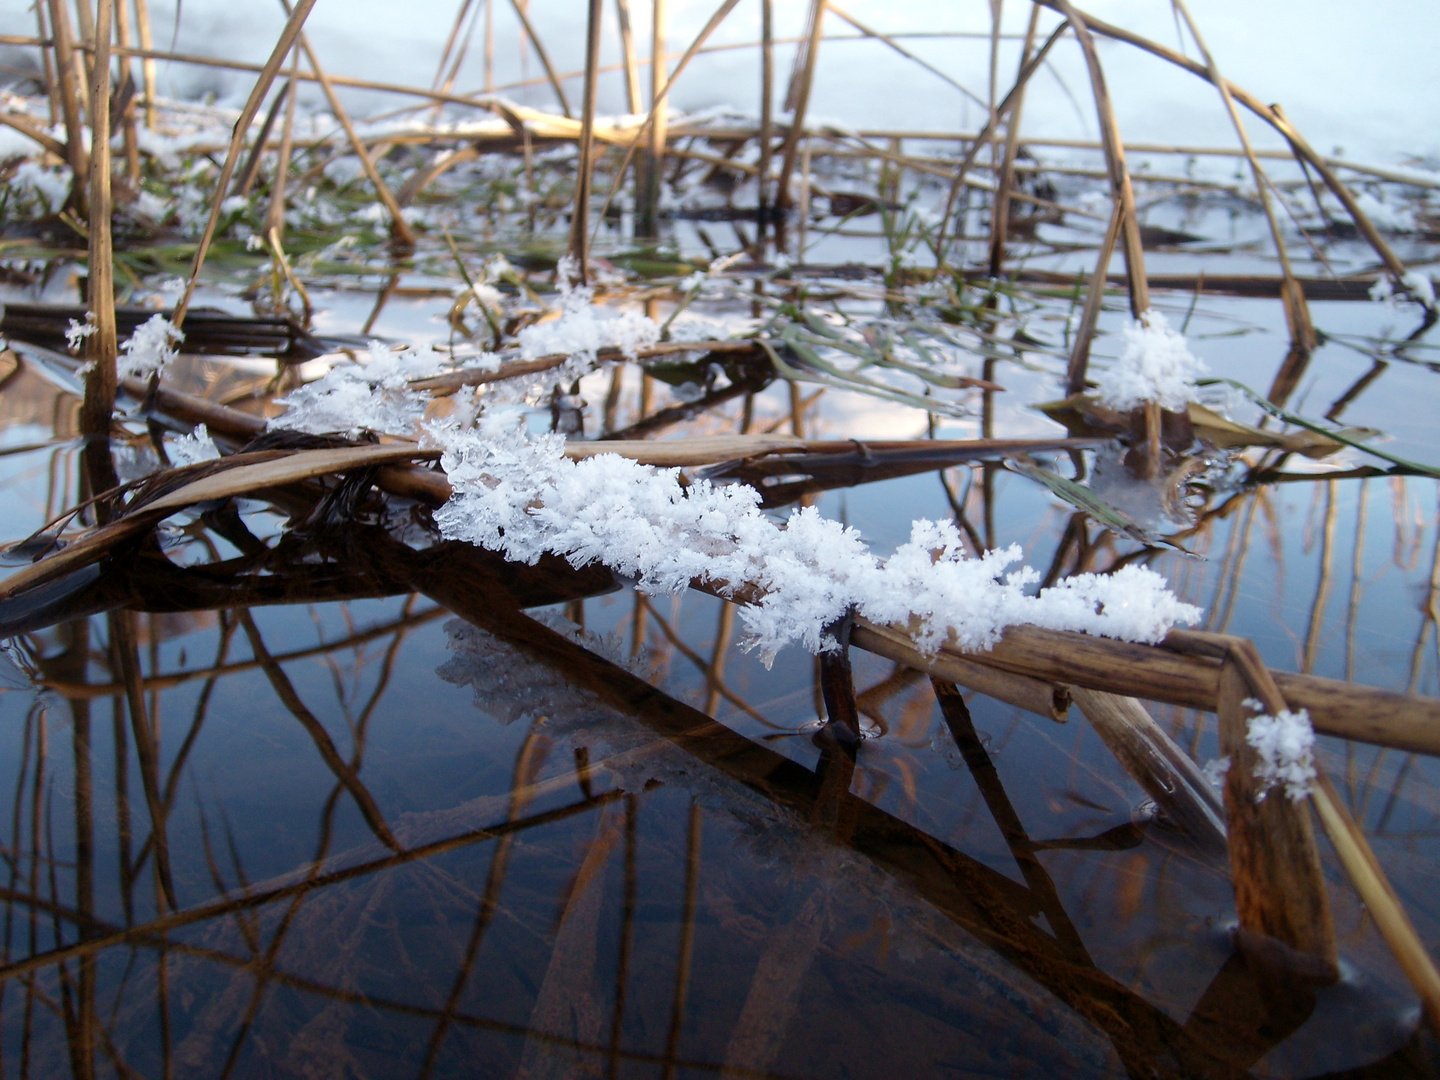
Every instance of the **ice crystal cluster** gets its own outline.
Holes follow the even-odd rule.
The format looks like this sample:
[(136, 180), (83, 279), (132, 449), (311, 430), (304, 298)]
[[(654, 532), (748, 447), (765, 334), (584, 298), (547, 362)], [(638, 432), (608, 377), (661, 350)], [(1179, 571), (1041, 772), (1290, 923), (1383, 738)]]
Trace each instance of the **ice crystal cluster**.
[(953, 524), (915, 521), (910, 540), (883, 563), (871, 553), (857, 532), (808, 508), (795, 510), (781, 527), (760, 511), (758, 492), (745, 485), (716, 486), (703, 479), (682, 487), (676, 469), (656, 469), (608, 453), (571, 462), (558, 435), (527, 436), (511, 415), (483, 416), (474, 430), (432, 425), (428, 437), (438, 445), (454, 495), (435, 515), (442, 533), (532, 564), (546, 551), (563, 556), (576, 566), (601, 562), (649, 593), (680, 593), (695, 579), (729, 591), (747, 583), (763, 595), (740, 609), (750, 641), (767, 663), (787, 643), (799, 642), (814, 653), (835, 646), (824, 630), (851, 607), (875, 622), (908, 625), (926, 652), (950, 643), (967, 650), (986, 649), (1011, 625), (1029, 624), (1138, 641), (1157, 642), (1175, 623), (1192, 623), (1201, 612), (1173, 597), (1158, 573), (1131, 565), (1110, 576), (1082, 574), (1032, 596), (1024, 590), (1040, 578), (1032, 568), (1008, 571), (1021, 557), (1018, 545), (970, 559)]
[(128, 340), (122, 344), (117, 361), (117, 373), (119, 377), (146, 377), (160, 372), (177, 355), (175, 346), (184, 340), (184, 334), (163, 316), (157, 313), (136, 329)]
[(560, 264), (556, 275), (561, 295), (561, 313), (559, 318), (525, 328), (517, 335), (522, 355), (526, 361), (554, 355), (564, 355), (591, 368), (596, 363), (598, 350), (608, 347), (619, 348), (628, 359), (635, 359), (638, 349), (655, 343), (659, 337), (659, 327), (654, 321), (635, 311), (621, 311), (593, 303), (593, 290), (576, 283), (576, 267), (568, 255)]
[(1196, 379), (1207, 373), (1205, 365), (1190, 352), (1182, 334), (1170, 328), (1162, 313), (1151, 310), (1122, 330), (1123, 348), (1119, 359), (1095, 375), (1097, 398), (1102, 405), (1126, 412), (1153, 401), (1170, 411), (1182, 411), (1189, 402), (1197, 400)]
[(167, 445), (167, 453), (172, 464), (177, 467), (182, 467), (220, 459), (221, 453), (208, 431), (207, 425), (201, 423), (190, 433), (179, 436)]
[[(1313, 758), (1314, 734), (1306, 709), (1296, 711), (1282, 710), (1275, 716), (1264, 714), (1254, 716), (1248, 722), (1247, 741), (1257, 752), (1259, 758), (1253, 774), (1264, 782), (1263, 793), (1282, 785), (1292, 802), (1305, 798), (1317, 774)], [(1244, 704), (1260, 712), (1264, 705), (1250, 698)]]
[(342, 432), (354, 437), (365, 431), (398, 436), (410, 435), (424, 416), (430, 398), (410, 387), (410, 381), (439, 374), (448, 359), (442, 354), (431, 351), (404, 350), (397, 352), (379, 342), (371, 342), (363, 363), (337, 365), (321, 378), (298, 389), (278, 401), (287, 411), (269, 422), (269, 427), (318, 434)]

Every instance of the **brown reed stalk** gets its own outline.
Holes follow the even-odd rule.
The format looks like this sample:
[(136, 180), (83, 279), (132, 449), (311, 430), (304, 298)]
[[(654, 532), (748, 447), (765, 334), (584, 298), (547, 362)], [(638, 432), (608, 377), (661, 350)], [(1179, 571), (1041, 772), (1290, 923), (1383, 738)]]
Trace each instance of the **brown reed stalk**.
[[(767, 250), (766, 238), (770, 223), (770, 187), (773, 146), (774, 46), (773, 21), (773, 0), (761, 0), (762, 24), (761, 57), (759, 152), (757, 179), (757, 233), (756, 258), (764, 259)], [(764, 288), (758, 280), (757, 287)]]
[[(878, 41), (899, 55), (911, 61), (942, 80), (979, 105), (986, 105), (973, 92), (946, 73), (903, 47), (895, 38), (874, 29), (827, 0), (827, 11), (856, 29), (862, 37)], [(833, 35), (825, 38), (833, 40)]]
[[(1325, 159), (1314, 151), (1303, 137), (1288, 121), (1281, 112), (1232, 82), (1226, 81), (1226, 89), (1234, 99), (1270, 125), (1287, 139), (1296, 158), (1311, 166), (1351, 216), (1357, 227), (1384, 264), (1387, 271), (1398, 284), (1406, 272), (1405, 267), (1356, 201), (1354, 196), (1338, 178)], [(1147, 38), (1086, 14), (1084, 18), (1088, 27), (1096, 33), (1129, 43), (1209, 81), (1210, 73), (1204, 65)], [(1058, 11), (1072, 10), (1068, 0), (1034, 0)]]
[(1251, 170), (1281, 270), (1282, 281), (1282, 300), (1291, 337), (1292, 349), (1308, 355), (1316, 347), (1317, 337), (1304, 294), (1295, 275), (1286, 243), (1272, 205), (1268, 189), (1269, 181), (1256, 156), (1233, 96), (1186, 5), (1183, 0), (1172, 0), (1173, 7), (1181, 14), (1204, 61), (1209, 79), (1218, 91), (1236, 132)]
[(446, 68), (454, 51), (465, 20), (475, 0), (462, 0), (438, 62), (435, 76), (432, 82), (432, 89), (438, 89), (447, 82), (446, 75)]
[[(142, 74), (144, 93), (146, 126), (151, 130), (157, 130), (157, 71), (155, 59), (147, 55), (142, 58)], [(147, 52), (153, 50), (153, 35), (148, 4), (149, 0), (134, 0), (137, 33), (141, 49)]]
[[(416, 242), (414, 233), (405, 219), (402, 208), (379, 173), (368, 149), (357, 133), (349, 116), (339, 99), (328, 76), (319, 62), (302, 29), (298, 35), (299, 44), (324, 93), (332, 113), (343, 129), (350, 144), (377, 195), (391, 217), (391, 234), (396, 243), (407, 248), (413, 248)], [(279, 0), (289, 13), (291, 0)]]
[(520, 21), (526, 37), (534, 47), (544, 69), (548, 80), (555, 92), (564, 116), (568, 118), (572, 116), (567, 97), (564, 92), (562, 80), (557, 76), (541, 40), (530, 20), (525, 4), (518, 0), (512, 0), (512, 6)]
[(792, 106), (786, 101), (792, 113), (782, 151), (782, 163), (776, 183), (776, 207), (787, 210), (792, 204), (789, 182), (795, 167), (806, 116), (823, 29), (827, 0), (811, 0), (810, 19), (810, 34), (804, 54), (803, 64), (792, 77), (790, 96), (795, 100)]
[(1067, 369), (1066, 386), (1067, 395), (1072, 396), (1084, 393), (1090, 351), (1103, 302), (1108, 278), (1108, 268), (1123, 224), (1123, 211), (1118, 201), (1113, 204), (1111, 218), (1097, 255), (1096, 269), (1091, 279), (1081, 319), (1077, 328)]
[[(1017, 83), (1021, 88), (1013, 104), (1006, 124), (1007, 134), (1001, 166), (996, 177), (996, 191), (992, 205), (990, 271), (992, 277), (999, 278), (1003, 268), (1012, 189), (1015, 179), (1015, 163), (1019, 145), (1019, 133), (1023, 116), (1024, 84), (1019, 82), (1017, 73)], [(1038, 26), (1040, 7), (1033, 5), (1021, 54), (1020, 67), (1021, 72), (1029, 60)]]
[(100, 0), (95, 22), (95, 53), (90, 90), (90, 115), (92, 139), (88, 181), (89, 185), (88, 305), (95, 327), (87, 342), (87, 356), (91, 364), (85, 378), (85, 392), (81, 415), (81, 429), (87, 435), (108, 437), (116, 392), (118, 345), (114, 301), (110, 135), (111, 46), (113, 6), (116, 0)]
[(1331, 981), (1338, 975), (1333, 923), (1310, 818), (1301, 805), (1279, 789), (1266, 794), (1256, 777), (1259, 754), (1247, 741), (1248, 722), (1256, 713), (1247, 702), (1259, 697), (1263, 711), (1277, 716), (1288, 707), (1249, 641), (1233, 643), (1221, 667), (1219, 689), (1220, 750), (1230, 761), (1224, 788), (1232, 876), (1240, 927), (1258, 939), (1273, 938), (1317, 965), (1316, 974)]
[(236, 123), (218, 181), (210, 215), (195, 252), (185, 290), (176, 306), (172, 321), (177, 328), (182, 325), (219, 222), (224, 195), (228, 189), (250, 126), (286, 56), (295, 45), (304, 23), (317, 0), (298, 0), (275, 47), (256, 81)]
[(1226, 845), (1225, 809), (1207, 779), (1191, 758), (1168, 736), (1136, 698), (1075, 687), (1069, 693), (1099, 737), (1164, 814), (1200, 844), (1214, 852), (1224, 852)]
[[(60, 123), (63, 114), (58, 77), (52, 49), (42, 44), (40, 48), (42, 73), (49, 112), (49, 120), (52, 127)], [(50, 35), (46, 19), (46, 4), (34, 3), (37, 31), (37, 42), (50, 42)], [(58, 155), (63, 159), (65, 154)]]
[(274, 99), (237, 180), (232, 188), (233, 194), (247, 198), (259, 173), (262, 160), (281, 109), (293, 95), (295, 88), (294, 80), (289, 80), (281, 89)]
[(652, 17), (651, 70), (651, 111), (646, 152), (639, 176), (641, 180), (636, 219), (636, 236), (654, 240), (659, 236), (658, 216), (667, 140), (666, 110), (660, 106), (667, 91), (669, 79), (666, 52), (667, 20), (667, 0), (654, 0)]
[(1368, 912), (1417, 993), (1432, 1029), (1440, 1031), (1440, 974), (1393, 887), (1386, 877), (1363, 832), (1348, 811), (1341, 797), (1324, 771), (1317, 769), (1316, 783), (1311, 792), (1311, 800), (1339, 858)]
[(619, 33), (624, 67), (627, 109), (631, 115), (638, 115), (642, 107), (642, 98), (638, 63), (633, 34), (628, 0), (615, 0)]
[(280, 144), (276, 154), (275, 169), (270, 192), (270, 199), (264, 225), (264, 234), (276, 238), (277, 242), (283, 243), (285, 228), (286, 191), (294, 138), (294, 124), (299, 89), (298, 74), (300, 67), (300, 51), (297, 47), (292, 54), (291, 70), (286, 98), (286, 109)]
[[(132, 93), (120, 118), (123, 125), (124, 149), (126, 160), (126, 181), (132, 189), (137, 188), (140, 178), (140, 162), (137, 130), (136, 112)], [(121, 49), (127, 50), (131, 44), (131, 32), (127, 0), (118, 0), (114, 8), (115, 42)], [(133, 91), (134, 86), (132, 62), (128, 52), (119, 52), (119, 86), (123, 89), (127, 87)]]
[(589, 0), (586, 47), (586, 66), (577, 169), (569, 246), (569, 254), (582, 285), (588, 283), (589, 206), (594, 165), (594, 121), (597, 102), (599, 57), (604, 5), (602, 0)]
[(1133, 317), (1140, 320), (1150, 308), (1143, 250), (1133, 190), (1117, 121), (1093, 37), (1085, 20), (1067, 0), (1054, 0), (1068, 20), (1084, 55), (1095, 101), (1113, 197), (1121, 207), (1123, 216), (1122, 235), (1130, 288), (1130, 304)]
[[(1041, 67), (1051, 49), (1069, 27), (1069, 21), (1063, 21), (1049, 36), (1028, 64), (1024, 66), (1014, 85), (995, 109), (995, 116), (969, 141), (959, 165), (955, 170), (935, 235), (934, 248), (937, 263), (943, 266), (947, 231), (954, 214), (959, 195), (966, 183), (968, 172), (983, 146), (987, 145), (993, 133), (994, 125), (1007, 117), (1023, 87)], [(961, 221), (956, 227), (957, 234), (963, 225)]]
[(66, 205), (83, 218), (88, 216), (86, 210), (86, 191), (88, 184), (88, 159), (84, 145), (80, 103), (81, 83), (76, 61), (76, 53), (65, 0), (47, 0), (50, 16), (53, 46), (60, 98), (66, 133), (66, 157), (72, 173), (72, 188)]
[[(674, 84), (694, 56), (700, 52), (704, 44), (739, 2), (739, 0), (724, 0), (679, 60), (655, 94), (651, 110), (632, 138), (615, 174), (619, 178), (623, 178), (641, 141), (653, 132), (656, 124), (664, 122), (662, 116), (665, 100)], [(600, 217), (602, 222), (618, 189), (618, 185), (612, 185), (603, 205)]]

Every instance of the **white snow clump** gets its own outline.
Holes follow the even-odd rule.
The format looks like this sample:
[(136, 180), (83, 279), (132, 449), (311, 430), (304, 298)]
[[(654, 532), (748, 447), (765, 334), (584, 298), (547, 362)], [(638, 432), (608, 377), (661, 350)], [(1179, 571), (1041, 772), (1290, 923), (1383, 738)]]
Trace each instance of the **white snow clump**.
[[(1307, 795), (1317, 775), (1313, 758), (1314, 732), (1306, 709), (1295, 711), (1281, 710), (1277, 716), (1257, 715), (1248, 720), (1247, 741), (1260, 755), (1253, 774), (1264, 782), (1262, 796), (1273, 788), (1283, 784), (1287, 795), (1292, 801), (1299, 801)], [(1248, 698), (1244, 704), (1258, 712), (1265, 708), (1259, 701)]]
[(177, 354), (174, 346), (184, 340), (184, 334), (162, 315), (156, 314), (137, 328), (129, 339), (122, 344), (117, 361), (117, 373), (119, 377), (145, 377), (160, 372)]
[(577, 567), (598, 561), (634, 581), (646, 593), (679, 593), (695, 578), (731, 591), (748, 582), (764, 595), (739, 609), (750, 641), (768, 664), (783, 645), (797, 640), (813, 653), (836, 647), (824, 629), (852, 607), (874, 622), (910, 624), (922, 649), (932, 653), (948, 642), (971, 651), (993, 646), (1006, 626), (1024, 623), (1137, 641), (1157, 642), (1174, 623), (1194, 623), (1202, 612), (1172, 596), (1159, 574), (1131, 565), (1110, 576), (1081, 574), (1031, 597), (1023, 590), (1040, 579), (1032, 568), (1006, 572), (1022, 556), (1017, 545), (976, 558), (967, 557), (955, 525), (924, 520), (913, 523), (911, 538), (883, 563), (869, 551), (856, 530), (820, 516), (814, 508), (796, 509), (782, 528), (760, 512), (758, 492), (742, 484), (716, 486), (703, 479), (681, 487), (677, 469), (657, 469), (608, 453), (571, 462), (564, 454), (564, 438), (551, 434), (530, 438), (512, 416), (492, 412), (471, 431), (448, 424), (429, 424), (426, 439), (443, 450), (442, 464), (455, 493), (434, 517), (443, 535), (501, 552), (510, 560), (533, 564), (545, 551), (561, 555)]
[(430, 398), (410, 388), (410, 380), (439, 375), (447, 357), (434, 351), (403, 350), (397, 353), (379, 341), (371, 342), (363, 363), (337, 365), (319, 379), (278, 400), (287, 412), (269, 421), (269, 430), (284, 429), (316, 434), (343, 433), (356, 437), (365, 429), (380, 434), (410, 436), (423, 418)]
[(521, 329), (518, 339), (523, 359), (532, 360), (551, 355), (564, 355), (589, 367), (596, 363), (598, 350), (607, 347), (619, 348), (628, 359), (635, 359), (638, 350), (659, 340), (659, 327), (653, 320), (635, 311), (618, 312), (614, 308), (593, 304), (593, 290), (574, 283), (577, 275), (573, 260), (567, 257), (560, 262), (557, 279), (562, 299), (562, 312), (560, 318)]
[(1189, 402), (1199, 400), (1195, 380), (1208, 372), (1204, 363), (1190, 353), (1182, 334), (1170, 328), (1164, 316), (1153, 309), (1144, 313), (1140, 321), (1132, 322), (1123, 329), (1124, 348), (1119, 359), (1095, 375), (1098, 401), (1103, 405), (1126, 413), (1153, 400), (1169, 411), (1182, 411)]

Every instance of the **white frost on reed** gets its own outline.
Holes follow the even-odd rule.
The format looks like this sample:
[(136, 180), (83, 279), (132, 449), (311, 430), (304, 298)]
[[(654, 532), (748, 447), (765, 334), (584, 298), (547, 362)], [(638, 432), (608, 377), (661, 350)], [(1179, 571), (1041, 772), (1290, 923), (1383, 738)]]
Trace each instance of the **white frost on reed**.
[(182, 467), (219, 459), (221, 454), (205, 424), (200, 424), (190, 433), (181, 435), (166, 445), (167, 454), (172, 464), (177, 467)]
[(1248, 720), (1247, 741), (1260, 756), (1253, 774), (1264, 782), (1261, 795), (1282, 784), (1291, 801), (1301, 800), (1308, 794), (1317, 774), (1313, 758), (1314, 734), (1307, 710), (1282, 710), (1275, 716), (1264, 714), (1262, 702), (1248, 698), (1245, 703), (1248, 707), (1262, 713)]
[(635, 311), (619, 311), (593, 302), (593, 290), (575, 283), (577, 275), (573, 261), (568, 256), (561, 260), (557, 273), (557, 281), (561, 296), (561, 313), (559, 318), (528, 327), (520, 331), (518, 339), (523, 359), (532, 360), (545, 356), (564, 355), (587, 370), (596, 364), (598, 350), (607, 347), (619, 348), (628, 359), (635, 359), (638, 350), (659, 340), (659, 327), (653, 320)]
[(283, 429), (316, 434), (343, 433), (356, 437), (363, 431), (400, 436), (411, 435), (424, 416), (430, 399), (426, 394), (410, 388), (410, 380), (439, 375), (448, 357), (433, 351), (404, 350), (396, 352), (380, 342), (371, 342), (363, 363), (337, 365), (319, 379), (296, 390), (278, 401), (287, 411), (269, 422), (270, 430)]
[(1133, 321), (1121, 331), (1124, 345), (1120, 358), (1106, 368), (1095, 372), (1097, 398), (1101, 404), (1126, 413), (1153, 400), (1171, 412), (1183, 410), (1188, 403), (1199, 399), (1194, 381), (1208, 372), (1204, 363), (1191, 354), (1182, 334), (1170, 328), (1163, 315), (1152, 309), (1144, 314), (1141, 321)]
[(703, 479), (682, 487), (676, 469), (658, 469), (608, 454), (571, 462), (558, 435), (529, 436), (504, 413), (482, 417), (476, 430), (431, 424), (427, 437), (443, 450), (442, 464), (455, 494), (435, 515), (442, 533), (532, 564), (546, 551), (566, 557), (576, 567), (600, 561), (648, 593), (679, 593), (697, 579), (730, 592), (748, 584), (764, 595), (739, 609), (750, 640), (767, 664), (781, 647), (796, 640), (815, 653), (835, 646), (825, 629), (852, 607), (871, 621), (909, 625), (922, 649), (933, 652), (948, 642), (968, 651), (989, 648), (1008, 625), (1029, 624), (1137, 641), (1156, 642), (1176, 623), (1194, 623), (1201, 611), (1176, 599), (1156, 572), (1132, 564), (1109, 576), (1083, 574), (1031, 596), (1024, 591), (1040, 579), (1032, 568), (1007, 571), (1021, 556), (1018, 546), (969, 558), (952, 523), (914, 522), (910, 540), (883, 563), (870, 552), (857, 531), (820, 516), (814, 508), (796, 509), (782, 528), (760, 512), (758, 492), (745, 485), (716, 486)]
[(184, 340), (184, 334), (162, 315), (156, 314), (136, 329), (128, 340), (122, 344), (117, 361), (117, 373), (120, 378), (131, 377), (143, 378), (160, 372), (177, 354), (175, 346)]

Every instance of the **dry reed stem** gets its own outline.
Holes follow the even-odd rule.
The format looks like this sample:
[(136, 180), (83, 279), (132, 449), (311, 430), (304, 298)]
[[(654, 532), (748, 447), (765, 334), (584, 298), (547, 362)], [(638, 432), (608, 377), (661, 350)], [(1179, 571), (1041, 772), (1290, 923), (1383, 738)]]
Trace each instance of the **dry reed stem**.
[(1195, 762), (1165, 733), (1136, 698), (1075, 687), (1069, 693), (1096, 733), (1166, 817), (1208, 850), (1224, 852), (1226, 844), (1225, 812), (1220, 800)]
[(34, 141), (47, 151), (63, 161), (68, 161), (68, 146), (47, 132), (42, 125), (24, 114), (0, 112), (0, 124), (10, 127)]
[(1303, 291), (1296, 280), (1287, 245), (1274, 212), (1268, 190), (1268, 179), (1255, 154), (1239, 111), (1225, 81), (1196, 24), (1183, 0), (1172, 0), (1173, 6), (1182, 16), (1205, 62), (1209, 79), (1217, 89), (1233, 125), (1250, 168), (1280, 266), (1283, 281), (1282, 298), (1291, 335), (1292, 347), (1307, 354), (1316, 348), (1317, 339)]
[(589, 0), (586, 47), (586, 66), (577, 169), (568, 256), (574, 261), (581, 285), (588, 284), (588, 218), (593, 169), (594, 123), (597, 102), (600, 41), (603, 18), (603, 0)]
[[(1231, 96), (1282, 134), (1290, 144), (1296, 157), (1313, 167), (1343, 206), (1367, 241), (1384, 263), (1387, 270), (1398, 283), (1407, 270), (1356, 201), (1353, 195), (1336, 176), (1326, 159), (1316, 153), (1281, 113), (1241, 87), (1227, 80), (1224, 85)], [(1085, 14), (1087, 25), (1096, 33), (1134, 45), (1209, 81), (1210, 73), (1203, 65), (1158, 43)], [(1070, 7), (1068, 0), (1034, 0), (1062, 13)]]
[(771, 225), (770, 201), (773, 140), (774, 52), (773, 17), (773, 0), (761, 0), (762, 31), (760, 65), (760, 103), (759, 154), (757, 178), (757, 234), (756, 257), (764, 259), (767, 249), (767, 236)]
[[(1020, 70), (1017, 74), (1017, 94), (1007, 122), (1007, 135), (1001, 167), (995, 179), (996, 191), (992, 206), (990, 268), (991, 276), (998, 278), (1003, 270), (1012, 186), (1014, 182), (1016, 158), (1019, 146), (1019, 135), (1023, 114), (1025, 83), (1019, 81), (1019, 75), (1029, 60), (1038, 26), (1040, 8), (1033, 4), (1021, 55)], [(996, 26), (997, 34), (999, 24), (997, 19)]]
[(1440, 974), (1393, 887), (1386, 877), (1361, 829), (1347, 810), (1343, 801), (1324, 771), (1317, 769), (1317, 780), (1311, 792), (1311, 801), (1343, 866), (1385, 941), (1418, 994), (1432, 1029), (1440, 1030)]
[(1144, 255), (1132, 184), (1113, 106), (1093, 38), (1085, 20), (1067, 0), (1055, 0), (1055, 5), (1067, 19), (1083, 52), (1093, 91), (1110, 179), (1113, 199), (1120, 205), (1123, 215), (1122, 234), (1129, 278), (1131, 311), (1134, 318), (1141, 320), (1150, 309), (1148, 287), (1145, 276)]
[(80, 102), (80, 85), (76, 62), (75, 52), (65, 0), (48, 0), (59, 90), (66, 133), (66, 157), (72, 173), (72, 190), (66, 205), (85, 215), (85, 193), (88, 175), (88, 158), (84, 146)]
[(996, 670), (956, 656), (944, 655), (927, 656), (918, 650), (910, 636), (894, 628), (874, 624), (862, 618), (856, 618), (850, 640), (854, 646), (908, 667), (948, 681), (1056, 722), (1065, 722), (1071, 700), (1069, 690), (1060, 685)]
[[(126, 158), (126, 178), (131, 189), (137, 188), (140, 177), (140, 163), (135, 105), (133, 93), (120, 118), (123, 124), (124, 149)], [(119, 47), (128, 47), (131, 43), (128, 0), (116, 0), (114, 8), (114, 23), (115, 31), (113, 45)], [(119, 66), (119, 86), (122, 90), (128, 85), (133, 92), (134, 86), (132, 65), (129, 57), (121, 55)]]
[[(861, 37), (875, 40), (934, 75), (979, 105), (986, 105), (973, 92), (943, 71), (907, 50), (896, 41), (894, 37), (880, 32), (863, 23), (831, 2), (826, 1), (828, 11), (860, 32)], [(837, 40), (832, 36), (822, 35), (823, 40)]]
[(804, 128), (823, 29), (827, 0), (811, 0), (809, 35), (803, 56), (797, 58), (797, 65), (787, 97), (787, 106), (792, 113), (782, 150), (780, 171), (776, 183), (775, 205), (782, 210), (790, 208), (793, 202), (790, 190), (790, 179), (793, 174)]
[(153, 49), (153, 36), (148, 4), (150, 0), (134, 0), (137, 32), (142, 53), (142, 69), (146, 125), (152, 131), (157, 129), (157, 70), (155, 58), (143, 54)]
[[(623, 178), (643, 137), (658, 123), (663, 123), (663, 112), (665, 100), (674, 84), (704, 43), (738, 4), (740, 0), (724, 0), (679, 60), (655, 96), (650, 112), (634, 134), (615, 173), (616, 178)], [(599, 217), (603, 221), (618, 190), (618, 182), (608, 192)]]
[(177, 328), (182, 325), (221, 216), (224, 194), (228, 189), (250, 126), (286, 56), (294, 45), (316, 0), (298, 0), (275, 47), (260, 74), (237, 120), (217, 184), (210, 214), (195, 253), (185, 289), (175, 309), (172, 321)]
[(280, 144), (276, 155), (275, 168), (264, 226), (265, 235), (274, 237), (277, 243), (283, 243), (285, 231), (286, 192), (294, 139), (294, 126), (299, 88), (300, 51), (297, 47), (292, 53), (290, 78)]
[[(651, 56), (650, 64), (651, 84), (651, 115), (647, 146), (642, 169), (638, 177), (641, 190), (637, 193), (636, 235), (646, 239), (657, 239), (659, 235), (658, 219), (667, 137), (667, 109), (660, 107), (668, 86), (668, 63), (666, 58), (667, 0), (653, 0)], [(617, 177), (617, 185), (623, 178), (623, 165)]]
[(1260, 756), (1247, 740), (1249, 721), (1255, 714), (1246, 702), (1259, 696), (1270, 715), (1279, 715), (1287, 706), (1249, 641), (1232, 645), (1220, 670), (1217, 707), (1220, 724), (1220, 752), (1230, 760), (1224, 788), (1231, 871), (1238, 919), (1243, 932), (1241, 946), (1263, 945), (1264, 938), (1274, 939), (1315, 965), (1315, 976), (1331, 982), (1338, 974), (1338, 958), (1329, 903), (1309, 815), (1281, 789), (1266, 793), (1255, 775)]
[(1108, 281), (1108, 267), (1121, 230), (1124, 218), (1122, 205), (1117, 201), (1113, 205), (1110, 220), (1104, 237), (1098, 251), (1095, 271), (1090, 282), (1080, 322), (1077, 328), (1067, 369), (1066, 384), (1067, 397), (1085, 393), (1089, 356)]
[(528, 39), (534, 47), (544, 69), (548, 80), (555, 92), (565, 118), (571, 118), (571, 112), (562, 81), (556, 74), (548, 55), (538, 34), (531, 23), (525, 4), (518, 0), (511, 0), (513, 8)]
[[(326, 74), (302, 30), (298, 37), (299, 44), (317, 78), (331, 110), (344, 132), (372, 185), (391, 218), (392, 235), (398, 244), (411, 248), (415, 246), (415, 236), (404, 216), (402, 209), (378, 171), (368, 149), (360, 138)], [(290, 11), (290, 0), (281, 0), (282, 5)]]
[[(974, 137), (960, 136), (966, 143), (965, 153), (958, 166), (954, 168), (951, 183), (936, 232), (934, 249), (937, 261), (943, 265), (945, 239), (961, 189), (965, 186), (968, 172), (983, 146), (987, 145), (993, 134), (994, 126), (1008, 115), (1023, 87), (1040, 68), (1048, 54), (1069, 26), (1067, 20), (1055, 28), (1032, 59), (1022, 69), (1014, 85), (994, 110), (994, 115)], [(957, 233), (963, 222), (956, 225)]]
[(108, 435), (116, 392), (118, 345), (114, 298), (110, 137), (111, 43), (114, 0), (99, 0), (95, 30), (97, 37), (90, 92), (90, 116), (92, 131), (92, 148), (89, 164), (89, 206), (87, 298), (95, 329), (86, 343), (86, 353), (91, 365), (85, 377), (85, 392), (81, 415), (81, 429), (88, 435)]
[(628, 112), (633, 115), (639, 114), (642, 107), (642, 100), (638, 61), (633, 34), (628, 0), (615, 0), (618, 26), (624, 68), (627, 108)]

